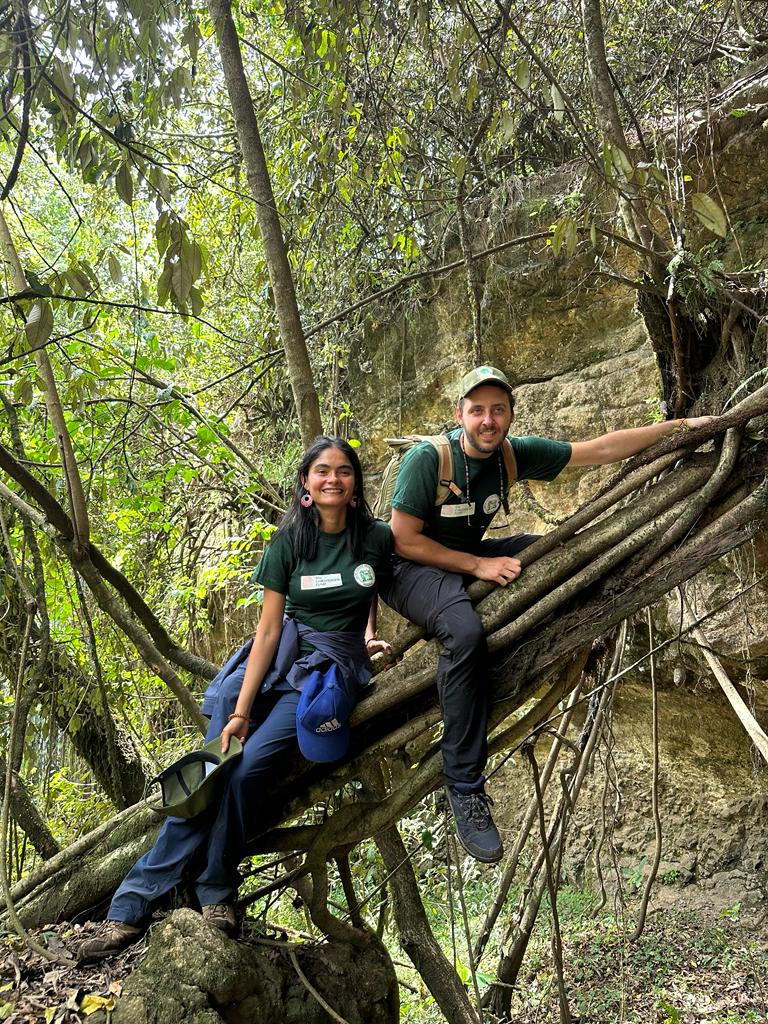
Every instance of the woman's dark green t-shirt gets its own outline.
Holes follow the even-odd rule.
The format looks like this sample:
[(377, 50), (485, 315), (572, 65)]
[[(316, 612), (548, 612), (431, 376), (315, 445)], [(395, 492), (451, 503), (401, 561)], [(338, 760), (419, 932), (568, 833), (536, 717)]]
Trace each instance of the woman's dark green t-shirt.
[(347, 548), (347, 529), (336, 534), (320, 533), (316, 558), (309, 560), (296, 560), (293, 550), (293, 538), (289, 532), (277, 533), (269, 543), (255, 572), (255, 579), (261, 585), (286, 596), (286, 613), (316, 630), (363, 632), (367, 622), (372, 598), (391, 571), (393, 541), (389, 526), (382, 521), (372, 520), (364, 539), (361, 559), (355, 559)]

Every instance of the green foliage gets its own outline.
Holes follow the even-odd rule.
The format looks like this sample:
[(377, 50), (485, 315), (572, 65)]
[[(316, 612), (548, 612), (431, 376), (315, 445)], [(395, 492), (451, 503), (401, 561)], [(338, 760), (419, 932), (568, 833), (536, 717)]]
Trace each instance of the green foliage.
[(53, 773), (48, 781), (47, 790), (47, 802), (56, 808), (55, 829), (55, 837), (63, 848), (89, 830), (96, 827), (110, 812), (110, 805), (98, 792), (94, 786), (65, 767)]
[(648, 858), (643, 856), (636, 865), (622, 868), (622, 874), (624, 877), (627, 890), (631, 893), (637, 892), (643, 884), (645, 876), (645, 870), (648, 865)]
[(665, 1015), (663, 1020), (663, 1024), (681, 1024), (681, 1017), (679, 1011), (674, 1006), (663, 1000), (659, 1004), (659, 1008)]
[(552, 249), (555, 256), (559, 256), (562, 249), (566, 257), (571, 257), (575, 251), (578, 240), (578, 231), (576, 222), (573, 217), (566, 215), (555, 224), (551, 240)]

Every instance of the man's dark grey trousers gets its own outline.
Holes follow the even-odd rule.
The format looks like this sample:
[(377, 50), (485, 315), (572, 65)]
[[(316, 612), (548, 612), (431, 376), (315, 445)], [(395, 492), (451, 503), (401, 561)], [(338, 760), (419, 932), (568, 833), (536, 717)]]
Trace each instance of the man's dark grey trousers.
[[(444, 778), (447, 782), (465, 791), (482, 788), (484, 770), (487, 758), (487, 734), (489, 670), (487, 645), (480, 620), (473, 608), (466, 589), (475, 579), (395, 557), (392, 584), (381, 592), (382, 599), (404, 617), (425, 628), (427, 635), (438, 639), (443, 646), (438, 664), (437, 683), (444, 725), (442, 745)], [(520, 534), (513, 537), (483, 541), (477, 554), (483, 557), (513, 556), (537, 539), (537, 534)]]

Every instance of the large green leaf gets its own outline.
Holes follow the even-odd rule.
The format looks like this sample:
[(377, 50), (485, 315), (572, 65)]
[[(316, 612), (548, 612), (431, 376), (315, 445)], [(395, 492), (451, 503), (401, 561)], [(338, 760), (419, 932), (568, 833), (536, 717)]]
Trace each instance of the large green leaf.
[(39, 300), (34, 303), (25, 323), (25, 331), (29, 347), (35, 349), (44, 345), (51, 335), (54, 323), (52, 310), (50, 304), (45, 300)]
[(123, 162), (120, 167), (115, 176), (115, 183), (117, 192), (119, 196), (127, 205), (131, 206), (133, 202), (133, 183), (130, 168), (127, 162)]
[(633, 175), (633, 167), (629, 158), (623, 149), (618, 146), (610, 146), (610, 153), (613, 165), (619, 174), (624, 177), (629, 182)]
[(160, 306), (164, 306), (169, 298), (173, 268), (170, 263), (166, 263), (160, 276), (157, 283), (157, 299)]
[(717, 202), (705, 193), (697, 192), (692, 195), (692, 207), (697, 218), (706, 228), (719, 236), (724, 238), (727, 234), (727, 220), (724, 212)]
[(109, 253), (108, 258), (108, 268), (113, 284), (118, 285), (122, 280), (123, 275), (121, 266), (119, 261), (113, 253)]
[(171, 280), (171, 286), (177, 305), (182, 308), (185, 306), (193, 281), (192, 274), (189, 266), (184, 258), (180, 258), (177, 262), (172, 265)]

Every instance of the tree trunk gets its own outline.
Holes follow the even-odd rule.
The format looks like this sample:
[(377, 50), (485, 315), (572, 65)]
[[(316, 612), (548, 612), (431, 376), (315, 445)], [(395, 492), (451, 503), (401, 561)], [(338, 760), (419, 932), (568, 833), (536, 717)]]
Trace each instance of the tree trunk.
[[(65, 649), (54, 645), (49, 649), (47, 662), (38, 687), (38, 695), (47, 699), (56, 724), (88, 766), (106, 795), (119, 810), (129, 806), (142, 799), (147, 779), (142, 760), (129, 737), (113, 719), (107, 724), (103, 706), (96, 708), (91, 701), (82, 699), (83, 694), (95, 688), (95, 684), (70, 659)], [(18, 638), (13, 632), (0, 630), (0, 671), (11, 679), (18, 651)], [(0, 572), (0, 585), (17, 618), (20, 599), (16, 582), (11, 576)], [(72, 729), (72, 713), (77, 706), (78, 728)], [(68, 693), (74, 698), (70, 703), (65, 699)]]
[[(59, 852), (59, 846), (41, 815), (21, 778), (14, 773), (11, 779), (10, 808), (16, 822), (27, 837), (35, 850), (43, 860), (53, 857)], [(5, 777), (7, 766), (5, 758), (0, 754), (0, 779)]]
[(56, 920), (75, 920), (86, 916), (97, 917), (99, 905), (105, 910), (111, 895), (130, 866), (153, 842), (159, 826), (159, 817), (141, 802), (121, 812), (69, 846), (49, 860), (38, 866), (13, 887), (12, 897), (17, 910), (23, 905), (25, 917), (32, 928)]
[[(30, 343), (44, 396), (45, 402), (61, 457), (65, 488), (68, 495), (74, 529), (74, 538), (77, 549), (81, 552), (89, 542), (90, 529), (86, 499), (70, 436), (68, 430), (52, 366), (45, 347), (41, 345), (34, 346)], [(3, 212), (0, 207), (0, 242), (11, 281), (16, 291), (24, 291), (29, 287)], [(42, 316), (43, 300), (39, 300), (36, 304), (38, 315)]]
[(251, 192), (256, 203), (256, 214), (262, 238), (293, 393), (299, 420), (302, 441), (306, 448), (322, 430), (319, 406), (287, 252), (258, 125), (243, 65), (239, 41), (233, 19), (230, 0), (209, 0), (209, 9), (216, 32), (221, 60)]
[(390, 887), (394, 902), (394, 915), (400, 943), (440, 1008), (446, 1020), (454, 1024), (477, 1024), (477, 1016), (469, 1001), (465, 988), (434, 937), (425, 912), (412, 866), (398, 829), (395, 824), (376, 835), (376, 843), (390, 877)]
[[(601, 0), (581, 0), (582, 20), (586, 45), (587, 62), (594, 101), (595, 115), (606, 141), (624, 154), (625, 159), (630, 159), (630, 151), (619, 114), (606, 56), (605, 37), (601, 8)], [(651, 223), (646, 205), (632, 181), (621, 180), (623, 173), (619, 171), (619, 182), (616, 186), (626, 231), (630, 239), (641, 242), (649, 251), (644, 258), (645, 268), (657, 288), (662, 288), (664, 279), (664, 261), (661, 254), (668, 247), (658, 245), (659, 240)], [(655, 248), (660, 255), (654, 255)]]
[(71, 729), (72, 707), (62, 699), (63, 691), (62, 680), (66, 680), (70, 690), (80, 694), (95, 687), (95, 683), (71, 664), (62, 651), (54, 649), (50, 658), (51, 672), (40, 689), (41, 696), (50, 694), (53, 714), (58, 728), (66, 735), (73, 748), (88, 766), (106, 795), (119, 811), (141, 800), (149, 777), (140, 753), (129, 735), (113, 717), (107, 725), (103, 706), (95, 707), (89, 700), (78, 703), (78, 729)]
[[(478, 1024), (477, 1016), (470, 1003), (465, 989), (452, 965), (448, 961), (433, 934), (424, 908), (411, 861), (397, 827), (393, 824), (376, 835), (375, 840), (389, 877), (389, 885), (394, 905), (394, 916), (401, 945), (419, 973), (446, 1019), (454, 1024)], [(381, 799), (386, 793), (384, 778), (379, 766), (373, 766), (364, 779), (364, 792), (373, 799)]]

